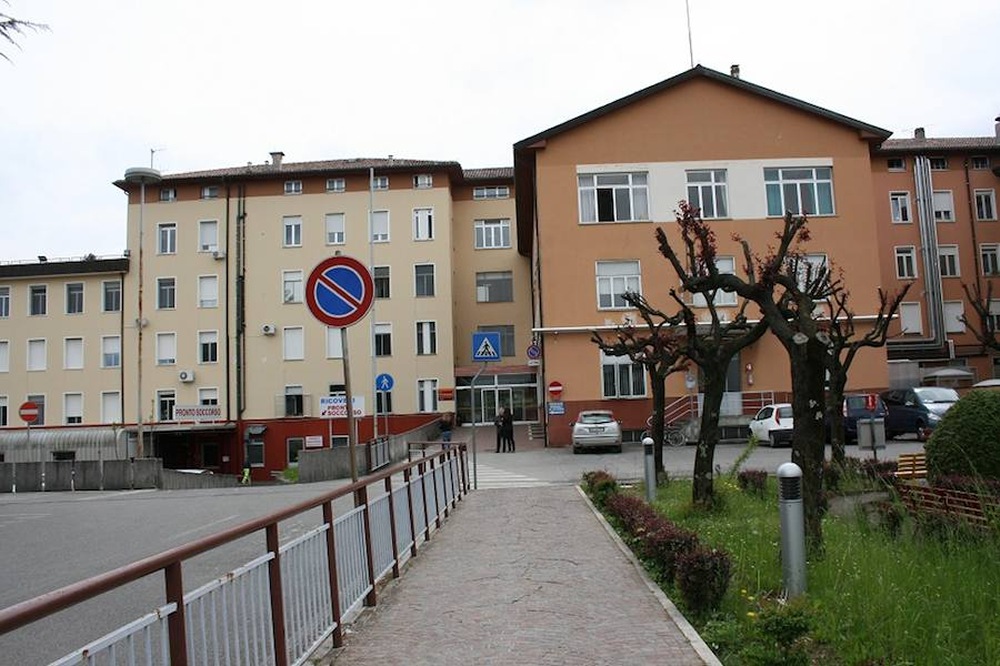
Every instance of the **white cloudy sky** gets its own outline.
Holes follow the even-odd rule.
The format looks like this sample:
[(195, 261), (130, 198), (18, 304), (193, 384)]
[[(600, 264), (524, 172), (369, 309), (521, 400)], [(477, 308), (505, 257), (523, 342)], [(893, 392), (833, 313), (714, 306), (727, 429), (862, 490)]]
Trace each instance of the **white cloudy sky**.
[[(272, 149), (285, 151), (286, 161), (385, 156), (459, 161), (466, 168), (511, 165), (511, 144), (562, 121), (681, 72), (690, 67), (684, 0), (450, 0), (346, 2), (335, 0), (0, 0), (0, 12), (50, 25), (51, 31), (26, 35), (0, 66), (0, 261), (122, 252), (125, 244), (125, 196), (111, 184), (130, 166), (146, 166), (155, 147), (155, 166), (166, 173), (264, 162)], [(1000, 4), (994, 0), (839, 0), (831, 4), (799, 0), (690, 0), (694, 62), (725, 72), (737, 62), (745, 79), (909, 137), (921, 125), (930, 136), (991, 136), (1000, 107), (1000, 80), (993, 56), (1000, 27)]]

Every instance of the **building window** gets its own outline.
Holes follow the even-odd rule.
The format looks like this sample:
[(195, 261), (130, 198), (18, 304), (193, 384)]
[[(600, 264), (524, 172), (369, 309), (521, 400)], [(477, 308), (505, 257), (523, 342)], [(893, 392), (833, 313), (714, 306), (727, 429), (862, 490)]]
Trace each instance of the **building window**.
[(946, 333), (960, 333), (965, 331), (965, 325), (962, 319), (964, 316), (964, 304), (960, 301), (944, 301), (944, 311), (945, 329)]
[(297, 195), (302, 193), (303, 189), (301, 180), (292, 180), (284, 182), (284, 195)]
[(508, 186), (479, 186), (473, 188), (473, 198), (476, 200), (499, 199), (507, 199), (510, 195)]
[(176, 188), (168, 187), (160, 188), (159, 197), (160, 202), (172, 202), (176, 200), (177, 196)]
[(168, 278), (157, 278), (157, 309), (174, 309), (176, 306), (176, 285), (175, 278), (170, 277)]
[(797, 215), (834, 215), (834, 205), (831, 167), (818, 167), (814, 168), (764, 168), (768, 216), (784, 216), (787, 211)]
[(34, 316), (39, 316), (47, 314), (47, 286), (43, 285), (33, 285), (29, 287), (29, 315)]
[(432, 413), (438, 411), (437, 392), (438, 380), (434, 379), (420, 379), (417, 383), (417, 411), (421, 413)]
[(80, 314), (84, 312), (84, 283), (66, 283), (66, 314)]
[(385, 414), (392, 413), (392, 391), (384, 391), (378, 390), (376, 393), (376, 412), (379, 414)]
[(433, 174), (418, 174), (413, 177), (413, 187), (416, 189), (428, 189), (433, 187)]
[(808, 289), (810, 284), (816, 284), (822, 274), (823, 269), (828, 269), (828, 258), (826, 254), (822, 253), (816, 253), (812, 254), (805, 254), (791, 260), (797, 272), (797, 280), (800, 289), (804, 291)]
[(706, 219), (728, 218), (727, 175), (726, 170), (695, 170), (687, 172), (687, 190), (689, 203), (700, 210), (701, 218)]
[(206, 276), (199, 276), (198, 281), (198, 302), (200, 308), (214, 308), (218, 307), (218, 275), (208, 275)]
[(7, 373), (10, 369), (10, 342), (6, 340), (0, 340), (0, 372)]
[(578, 175), (578, 182), (581, 223), (636, 221), (649, 220), (647, 174), (643, 172), (635, 173), (613, 173)]
[(26, 367), (28, 371), (42, 371), (46, 370), (47, 364), (47, 344), (45, 339), (35, 339), (27, 341), (28, 347), (27, 363)]
[(45, 395), (41, 394), (32, 394), (26, 396), (27, 401), (34, 402), (38, 408), (38, 415), (33, 425), (40, 426), (45, 424)]
[(161, 390), (157, 392), (158, 420), (163, 421), (169, 421), (173, 420), (174, 414), (174, 408), (176, 404), (176, 393), (172, 390)]
[(508, 271), (502, 272), (484, 272), (476, 274), (476, 283), (477, 303), (513, 302), (513, 283), (512, 272)]
[(120, 281), (106, 281), (102, 283), (103, 290), (102, 307), (103, 312), (120, 312), (122, 307), (122, 286)]
[(374, 351), (375, 355), (380, 357), (391, 356), (392, 352), (392, 326), (388, 323), (376, 323), (374, 333)]
[(122, 423), (120, 394), (116, 391), (101, 392), (101, 422), (107, 424)]
[(971, 159), (972, 169), (977, 170), (986, 170), (990, 168), (990, 158), (986, 156), (973, 156)]
[(954, 221), (954, 207), (952, 191), (949, 190), (945, 191), (933, 191), (933, 198), (934, 216), (936, 221)]
[(287, 385), (285, 389), (284, 401), (285, 405), (284, 416), (304, 416), (304, 396), (302, 387), (298, 385)]
[(83, 420), (83, 396), (79, 393), (68, 393), (64, 395), (64, 421), (66, 425), (82, 424)]
[(939, 248), (939, 261), (941, 277), (960, 277), (959, 254), (957, 245), (941, 245)]
[(302, 218), (299, 216), (285, 216), (283, 219), (283, 247), (300, 247), (302, 244)]
[(512, 325), (488, 325), (482, 325), (477, 327), (477, 332), (494, 333), (499, 334), (500, 342), (500, 356), (509, 358), (515, 356), (515, 327)]
[(293, 467), (298, 465), (299, 455), (304, 446), (304, 438), (300, 437), (290, 437), (286, 439), (287, 455), (287, 465)]
[(414, 289), (415, 296), (420, 297), (431, 297), (435, 295), (434, 264), (418, 264), (414, 266), (414, 276), (415, 280)]
[(910, 196), (909, 192), (890, 192), (890, 198), (891, 218), (894, 223), (911, 223), (910, 206)]
[(76, 337), (72, 338), (66, 338), (64, 341), (64, 369), (71, 370), (76, 370), (83, 369), (84, 365), (84, 343), (83, 338)]
[(996, 244), (985, 244), (980, 246), (981, 258), (983, 275), (1000, 275), (1000, 245)]
[(375, 266), (373, 271), (374, 291), (375, 298), (384, 299), (390, 298), (390, 266)]
[(326, 358), (343, 358), (343, 336), (341, 328), (333, 327), (326, 327)]
[(118, 368), (121, 364), (121, 340), (119, 336), (103, 336), (101, 344), (102, 350), (101, 367), (106, 368)]
[(299, 270), (297, 271), (282, 271), (283, 289), (283, 303), (299, 303), (303, 302), (304, 296), (304, 291), (303, 272)]
[(905, 171), (905, 159), (901, 157), (891, 157), (887, 159), (887, 169), (890, 171)]
[(913, 246), (895, 247), (896, 269), (897, 278), (902, 279), (915, 279), (917, 276), (916, 263), (916, 252)]
[(329, 245), (343, 245), (346, 241), (346, 230), (345, 217), (344, 213), (330, 213), (325, 216), (326, 243)]
[(177, 349), (176, 344), (176, 333), (157, 333), (156, 338), (156, 353), (157, 365), (172, 365), (176, 364)]
[(417, 355), (433, 355), (437, 353), (436, 326), (436, 322), (432, 321), (418, 321), (416, 324), (416, 350)]
[(390, 239), (390, 227), (389, 212), (385, 210), (372, 212), (371, 217), (372, 242), (388, 242)]
[(10, 314), (10, 297), (11, 291), (9, 286), (0, 286), (0, 318), (9, 318)]
[(640, 364), (634, 363), (626, 356), (608, 356), (602, 352), (602, 379), (603, 395), (604, 399), (615, 398), (633, 398), (645, 396), (644, 370)]
[(629, 292), (641, 293), (639, 261), (598, 261), (596, 268), (598, 304), (599, 309), (623, 309), (629, 307), (624, 299), (624, 293)]
[(931, 170), (948, 170), (948, 163), (946, 158), (942, 157), (929, 157), (929, 163)]
[(983, 221), (988, 220), (997, 220), (995, 190), (978, 189), (974, 191), (977, 220)]
[(218, 331), (198, 331), (199, 363), (204, 364), (218, 362)]
[(346, 180), (343, 178), (330, 178), (326, 180), (326, 191), (332, 193), (343, 193), (346, 189)]
[(288, 361), (295, 361), (304, 360), (304, 329), (301, 327), (285, 327), (283, 330), (283, 360)]
[(1000, 300), (995, 299), (991, 299), (989, 303), (989, 308), (988, 312), (989, 324), (992, 326), (994, 331), (1000, 330)]
[(198, 388), (198, 396), (199, 404), (202, 405), (214, 406), (219, 404), (218, 389), (216, 388)]
[(199, 252), (213, 252), (217, 251), (219, 247), (218, 238), (218, 220), (201, 220), (199, 223)]
[(177, 227), (176, 223), (162, 223), (158, 225), (158, 254), (175, 254), (177, 245)]
[(433, 208), (418, 208), (413, 210), (413, 238), (418, 241), (427, 240), (431, 240), (434, 238), (433, 215)]
[(371, 188), (374, 190), (389, 190), (389, 180), (388, 176), (374, 176), (371, 181)]
[(0, 396), (0, 427), (9, 425), (8, 420), (8, 400), (7, 396)]
[[(717, 269), (720, 274), (735, 274), (736, 268), (735, 257), (717, 256), (715, 262)], [(737, 296), (735, 292), (726, 292), (719, 289), (715, 294), (713, 300), (713, 304), (717, 306), (735, 306), (737, 303)], [(707, 307), (707, 299), (705, 294), (695, 293), (692, 301), (694, 307)]]
[(219, 186), (215, 185), (211, 185), (209, 186), (203, 186), (201, 190), (201, 199), (215, 199), (219, 197)]
[(490, 249), (511, 248), (511, 225), (509, 219), (480, 219), (475, 221), (475, 249)]

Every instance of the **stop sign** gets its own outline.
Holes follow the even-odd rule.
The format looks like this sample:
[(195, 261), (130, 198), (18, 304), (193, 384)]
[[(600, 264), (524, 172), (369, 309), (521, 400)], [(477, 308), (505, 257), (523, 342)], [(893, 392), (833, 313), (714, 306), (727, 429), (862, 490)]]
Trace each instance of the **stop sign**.
[(33, 423), (38, 420), (39, 409), (37, 403), (30, 401), (26, 401), (19, 406), (19, 417), (25, 422), (29, 424)]
[(548, 389), (549, 393), (555, 398), (559, 398), (563, 391), (563, 386), (560, 382), (556, 381), (549, 382)]

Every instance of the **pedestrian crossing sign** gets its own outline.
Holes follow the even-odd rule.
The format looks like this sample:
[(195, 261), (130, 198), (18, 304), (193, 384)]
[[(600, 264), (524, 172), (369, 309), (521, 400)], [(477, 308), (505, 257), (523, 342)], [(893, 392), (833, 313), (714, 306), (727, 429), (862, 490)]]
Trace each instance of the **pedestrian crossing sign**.
[(497, 332), (477, 332), (472, 335), (473, 360), (486, 362), (491, 361), (501, 361), (500, 342), (500, 334)]

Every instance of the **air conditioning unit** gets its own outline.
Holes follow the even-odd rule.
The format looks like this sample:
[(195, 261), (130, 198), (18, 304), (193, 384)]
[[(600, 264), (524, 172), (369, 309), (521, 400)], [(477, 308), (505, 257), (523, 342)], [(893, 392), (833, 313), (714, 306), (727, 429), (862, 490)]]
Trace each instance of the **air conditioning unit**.
[(189, 383), (194, 381), (195, 375), (194, 370), (180, 370), (178, 373), (178, 378), (180, 382), (185, 383)]
[(261, 326), (261, 331), (263, 335), (270, 336), (275, 335), (277, 330), (275, 324), (265, 324)]
[(221, 260), (225, 259), (226, 255), (225, 251), (221, 250), (215, 250), (212, 254), (214, 259), (217, 260)]

